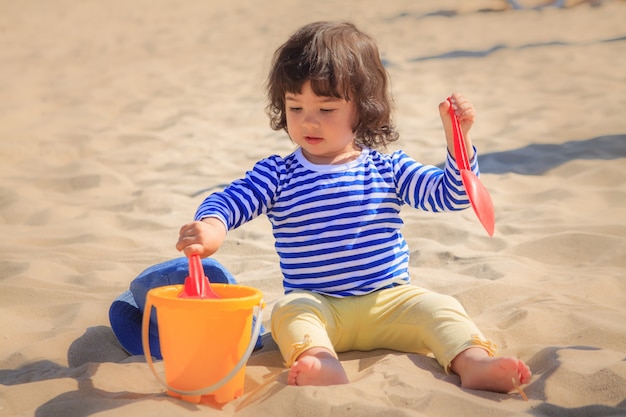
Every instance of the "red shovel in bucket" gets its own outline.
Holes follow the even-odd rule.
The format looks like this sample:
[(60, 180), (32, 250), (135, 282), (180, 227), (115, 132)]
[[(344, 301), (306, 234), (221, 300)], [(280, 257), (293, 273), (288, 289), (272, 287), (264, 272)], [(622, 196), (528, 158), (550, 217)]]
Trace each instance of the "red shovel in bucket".
[(449, 111), (451, 118), (454, 137), (454, 149), (456, 162), (461, 174), (462, 182), (465, 188), (471, 204), (482, 225), (490, 236), (494, 234), (495, 222), (494, 207), (490, 196), (487, 190), (475, 174), (471, 170), (464, 138), (450, 98), (447, 99), (450, 103)]
[(198, 298), (218, 299), (222, 298), (212, 290), (209, 279), (205, 276), (200, 257), (198, 254), (189, 256), (189, 276), (185, 279), (183, 291), (179, 294), (179, 298)]

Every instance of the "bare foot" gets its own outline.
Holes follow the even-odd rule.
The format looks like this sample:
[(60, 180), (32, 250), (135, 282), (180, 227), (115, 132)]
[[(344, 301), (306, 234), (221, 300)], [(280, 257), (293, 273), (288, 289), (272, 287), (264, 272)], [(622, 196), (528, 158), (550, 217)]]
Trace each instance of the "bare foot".
[(311, 385), (320, 386), (345, 384), (350, 383), (341, 363), (329, 352), (325, 349), (317, 348), (312, 349), (305, 351), (291, 367), (288, 376), (288, 384), (300, 386)]
[(480, 348), (471, 348), (462, 352), (452, 361), (451, 370), (460, 376), (461, 380), (461, 386), (465, 388), (506, 393), (511, 392), (519, 386), (526, 384), (530, 381), (532, 374), (529, 367), (522, 361), (513, 357), (489, 357), (486, 351)]

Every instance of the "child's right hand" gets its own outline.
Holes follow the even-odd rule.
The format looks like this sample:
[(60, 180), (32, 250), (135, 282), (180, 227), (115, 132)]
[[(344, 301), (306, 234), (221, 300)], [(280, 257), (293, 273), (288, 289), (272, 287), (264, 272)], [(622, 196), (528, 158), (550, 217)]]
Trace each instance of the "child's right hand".
[(184, 225), (180, 228), (178, 241), (176, 245), (177, 250), (182, 251), (188, 257), (194, 254), (198, 254), (203, 258), (211, 255), (217, 251), (225, 239), (227, 231), (223, 223), (215, 218), (207, 218), (202, 221), (196, 221)]

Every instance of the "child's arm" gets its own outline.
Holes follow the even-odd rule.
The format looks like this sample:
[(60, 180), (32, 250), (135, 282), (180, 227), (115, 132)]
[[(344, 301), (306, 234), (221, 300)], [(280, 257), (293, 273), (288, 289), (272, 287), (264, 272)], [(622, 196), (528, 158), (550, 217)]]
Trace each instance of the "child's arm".
[[(432, 166), (428, 166), (417, 163), (404, 153), (405, 159), (400, 153), (396, 162), (398, 169), (396, 180), (396, 185), (403, 201), (413, 207), (435, 212), (461, 210), (471, 206), (461, 179), (461, 175), (458, 169), (454, 169), (452, 162), (455, 156), (454, 145), (454, 137), (451, 117), (449, 111), (450, 103), (446, 100), (439, 104), (440, 115), (445, 133), (448, 153), (444, 170)], [(454, 93), (450, 98), (455, 109), (465, 141), (472, 170), (478, 175), (478, 166), (477, 161), (472, 159), (475, 155), (469, 131), (473, 124), (475, 116), (474, 106), (460, 94)]]
[(187, 256), (197, 254), (203, 257), (208, 257), (215, 253), (224, 241), (228, 230), (236, 228), (262, 214), (267, 212), (268, 207), (273, 201), (277, 188), (281, 182), (280, 177), (285, 170), (285, 162), (281, 157), (273, 155), (256, 163), (253, 169), (246, 173), (246, 177), (234, 181), (223, 190), (209, 195), (198, 208), (194, 217), (197, 221), (186, 224), (181, 227), (176, 248)]
[[(474, 155), (473, 147), (469, 132), (474, 122), (475, 116), (475, 110), (473, 106), (465, 97), (458, 93), (453, 93), (451, 97), (455, 112), (459, 120), (462, 133), (465, 140), (468, 157), (470, 161)], [(446, 136), (447, 147), (451, 155), (455, 155), (454, 148), (454, 140), (451, 117), (448, 111), (450, 104), (448, 100), (444, 100), (439, 106), (440, 115)]]
[(204, 258), (209, 256), (216, 252), (222, 244), (226, 236), (227, 232), (225, 225), (218, 218), (209, 217), (200, 221), (196, 221), (183, 225), (179, 232), (179, 237), (176, 246), (177, 250), (182, 251), (187, 257), (193, 254), (197, 254)]

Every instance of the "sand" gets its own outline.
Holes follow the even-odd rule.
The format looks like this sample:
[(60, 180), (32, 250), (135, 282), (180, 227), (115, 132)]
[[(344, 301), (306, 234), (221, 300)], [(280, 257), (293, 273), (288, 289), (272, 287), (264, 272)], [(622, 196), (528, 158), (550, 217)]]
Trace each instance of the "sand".
[[(0, 11), (0, 416), (164, 416), (221, 415), (252, 416), (626, 416), (626, 218), (623, 211), (626, 200), (626, 2), (613, 0), (596, 7), (571, 1), (567, 9), (509, 11), (501, 1), (296, 1), (55, 0), (46, 2), (1, 0)], [(190, 220), (205, 194), (242, 175), (256, 160), (273, 153), (285, 155), (294, 148), (284, 133), (269, 130), (263, 88), (272, 52), (297, 26), (320, 19), (350, 19), (377, 39), (391, 77), (401, 141), (396, 145), (426, 164), (443, 162), (443, 137), (436, 105), (452, 91), (462, 91), (479, 110), (472, 135), (481, 155), (482, 180), (492, 195), (496, 210), (496, 235), (488, 237), (471, 210), (442, 216), (406, 209), (404, 232), (412, 249), (411, 272), (415, 283), (457, 297), (502, 353), (523, 358), (534, 372), (525, 403), (518, 394), (499, 394), (461, 389), (457, 376), (445, 374), (431, 357), (380, 350), (340, 354), (352, 383), (341, 387), (289, 387), (278, 351), (267, 334), (265, 348), (249, 359), (244, 396), (220, 408), (183, 402), (167, 397), (141, 356), (129, 356), (117, 342), (108, 324), (108, 305), (148, 266), (179, 256), (174, 247), (179, 227)], [(215, 257), (227, 266), (241, 283), (262, 289), (268, 305), (262, 319), (267, 322), (272, 304), (283, 292), (268, 221), (260, 218), (231, 233)]]

